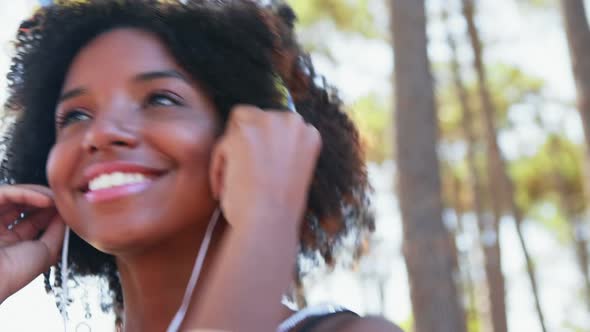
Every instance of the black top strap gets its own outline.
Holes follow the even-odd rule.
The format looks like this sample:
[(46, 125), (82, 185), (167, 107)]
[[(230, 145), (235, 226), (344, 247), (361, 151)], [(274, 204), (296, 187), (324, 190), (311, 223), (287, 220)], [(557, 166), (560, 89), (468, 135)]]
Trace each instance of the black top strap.
[(298, 332), (312, 332), (313, 328), (314, 328), (327, 319), (332, 318), (335, 316), (346, 315), (352, 315), (359, 318), (359, 315), (349, 310), (344, 310), (322, 315), (312, 317), (303, 322), (300, 329), (298, 329)]

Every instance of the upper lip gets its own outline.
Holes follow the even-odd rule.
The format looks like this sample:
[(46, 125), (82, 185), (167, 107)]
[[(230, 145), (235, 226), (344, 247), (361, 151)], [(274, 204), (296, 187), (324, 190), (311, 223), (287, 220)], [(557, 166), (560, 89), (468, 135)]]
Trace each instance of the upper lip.
[(107, 174), (116, 172), (135, 173), (139, 173), (150, 176), (157, 176), (162, 175), (165, 171), (161, 169), (147, 166), (138, 163), (125, 161), (113, 161), (111, 162), (106, 162), (96, 163), (89, 166), (84, 170), (83, 175), (82, 183), (79, 188), (81, 191), (87, 191), (89, 182), (95, 178), (102, 174)]

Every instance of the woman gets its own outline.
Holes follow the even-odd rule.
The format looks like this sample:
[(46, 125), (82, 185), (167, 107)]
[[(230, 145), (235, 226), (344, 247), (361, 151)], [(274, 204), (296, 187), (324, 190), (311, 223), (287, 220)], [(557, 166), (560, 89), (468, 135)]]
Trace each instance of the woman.
[[(124, 331), (164, 331), (182, 302), (201, 244), (211, 242), (181, 329), (208, 328), (236, 331), (274, 331), (279, 323), (291, 317), (282, 327), (295, 331), (393, 331), (396, 327), (379, 318), (361, 318), (349, 311), (298, 318), (279, 301), (292, 282), (297, 252), (312, 257), (316, 251), (329, 262), (336, 242), (348, 231), (360, 233), (373, 227), (366, 200), (368, 184), (356, 130), (340, 106), (336, 94), (318, 80), (312, 65), (293, 38), (294, 13), (284, 5), (266, 9), (251, 1), (102, 1), (70, 1), (43, 9), (33, 19), (22, 24), (16, 41), (17, 53), (8, 76), (10, 95), (7, 105), (17, 119), (11, 131), (3, 174), (13, 184), (0, 187), (0, 211), (4, 228), (0, 226), (0, 301), (56, 263), (64, 238), (64, 222), (73, 232), (64, 245), (70, 250), (66, 262), (71, 273), (54, 276), (57, 288), (78, 276), (95, 275), (108, 279), (119, 327)], [(289, 90), (299, 114), (284, 111)], [(57, 299), (63, 310), (68, 299)], [(47, 271), (46, 286), (51, 290)], [(214, 230), (210, 239), (207, 228)]]

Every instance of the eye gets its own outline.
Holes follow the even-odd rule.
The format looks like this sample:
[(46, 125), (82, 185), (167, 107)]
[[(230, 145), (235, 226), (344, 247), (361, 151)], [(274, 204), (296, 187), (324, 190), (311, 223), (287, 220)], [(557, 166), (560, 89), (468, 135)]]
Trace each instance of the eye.
[(144, 105), (147, 107), (152, 106), (158, 107), (162, 107), (179, 106), (183, 105), (182, 98), (174, 93), (166, 91), (157, 91), (159, 92), (154, 92), (148, 95)]
[(61, 113), (56, 113), (56, 125), (59, 129), (69, 125), (74, 122), (83, 121), (91, 118), (89, 115), (80, 109), (75, 109)]

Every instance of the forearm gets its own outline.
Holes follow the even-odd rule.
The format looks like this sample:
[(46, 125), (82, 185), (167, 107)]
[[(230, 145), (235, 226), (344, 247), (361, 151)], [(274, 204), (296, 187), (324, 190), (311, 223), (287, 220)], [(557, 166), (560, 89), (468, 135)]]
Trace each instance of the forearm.
[(190, 328), (207, 328), (234, 331), (274, 331), (280, 320), (282, 309), (280, 305), (281, 297), (287, 289), (293, 277), (293, 268), (295, 263), (297, 242), (296, 231), (288, 229), (296, 223), (291, 220), (284, 220), (293, 217), (282, 214), (274, 213), (247, 225), (257, 228), (244, 231), (229, 230), (225, 236), (222, 249), (211, 274), (207, 280), (203, 294), (193, 299), (185, 327)]

